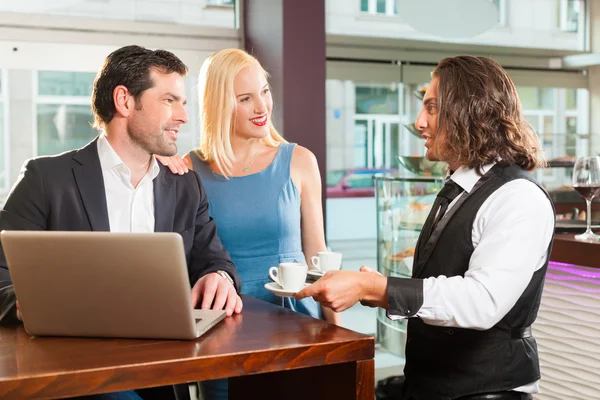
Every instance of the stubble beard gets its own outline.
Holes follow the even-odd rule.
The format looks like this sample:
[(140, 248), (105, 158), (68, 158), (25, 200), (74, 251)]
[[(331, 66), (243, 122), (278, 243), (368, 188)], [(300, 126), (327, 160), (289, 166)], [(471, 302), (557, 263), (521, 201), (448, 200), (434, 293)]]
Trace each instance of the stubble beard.
[(128, 135), (132, 143), (141, 150), (151, 155), (165, 156), (169, 157), (177, 154), (177, 146), (176, 142), (171, 142), (166, 138), (165, 129), (168, 127), (165, 125), (161, 126), (160, 135), (152, 135), (148, 136), (145, 132), (148, 131), (142, 126), (137, 126), (134, 124), (128, 128)]

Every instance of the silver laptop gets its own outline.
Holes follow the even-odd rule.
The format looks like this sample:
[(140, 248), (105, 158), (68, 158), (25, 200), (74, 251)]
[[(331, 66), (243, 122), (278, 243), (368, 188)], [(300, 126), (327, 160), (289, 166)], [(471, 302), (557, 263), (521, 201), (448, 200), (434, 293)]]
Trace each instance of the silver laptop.
[(34, 335), (174, 339), (195, 339), (211, 328), (225, 317), (225, 310), (194, 310), (191, 301), (191, 293), (182, 238), (178, 233), (119, 233), (97, 232), (21, 231), (1, 231), (0, 236), (27, 333)]

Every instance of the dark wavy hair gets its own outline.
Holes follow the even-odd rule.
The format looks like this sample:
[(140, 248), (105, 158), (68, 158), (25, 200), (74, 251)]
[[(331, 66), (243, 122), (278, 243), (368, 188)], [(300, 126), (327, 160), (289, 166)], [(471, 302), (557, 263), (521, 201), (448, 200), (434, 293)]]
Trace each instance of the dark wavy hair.
[(488, 58), (462, 55), (441, 60), (431, 75), (439, 79), (438, 90), (438, 132), (443, 135), (445, 140), (436, 141), (436, 151), (445, 158), (464, 166), (481, 171), (482, 166), (495, 162), (515, 164), (525, 170), (530, 171), (545, 165), (545, 157), (537, 134), (523, 118), (521, 104), (513, 82), (504, 69), (496, 62)]
[(160, 72), (166, 74), (176, 72), (184, 78), (188, 71), (186, 65), (174, 54), (165, 50), (152, 50), (136, 45), (131, 45), (117, 49), (107, 57), (94, 82), (92, 96), (92, 109), (95, 121), (93, 126), (98, 129), (104, 128), (113, 118), (116, 111), (113, 96), (114, 89), (120, 85), (125, 86), (138, 102), (144, 91), (153, 87), (154, 83), (150, 76), (151, 69), (155, 69)]

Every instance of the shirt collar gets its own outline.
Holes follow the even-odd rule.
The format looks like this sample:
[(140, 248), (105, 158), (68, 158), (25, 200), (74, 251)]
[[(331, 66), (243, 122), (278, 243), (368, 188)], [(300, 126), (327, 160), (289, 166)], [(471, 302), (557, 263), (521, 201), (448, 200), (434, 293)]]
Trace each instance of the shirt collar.
[[(103, 133), (99, 135), (97, 143), (99, 157), (102, 170), (105, 171), (115, 169), (119, 172), (125, 172), (129, 175), (131, 174), (129, 169), (109, 143), (106, 135)], [(160, 171), (160, 168), (154, 155), (152, 158), (152, 166), (146, 175), (150, 175), (150, 179), (152, 180), (157, 177)]]
[(102, 170), (110, 170), (116, 167), (125, 165), (118, 155), (114, 150), (108, 141), (106, 136), (103, 132), (99, 137), (97, 142), (98, 152), (99, 157)]
[[(461, 165), (449, 178), (459, 185), (461, 188), (467, 192), (470, 192), (482, 176), (478, 172), (476, 169), (472, 169), (462, 166)], [(488, 172), (496, 163), (490, 163), (492, 164), (487, 164), (482, 167), (482, 173), (484, 174)]]

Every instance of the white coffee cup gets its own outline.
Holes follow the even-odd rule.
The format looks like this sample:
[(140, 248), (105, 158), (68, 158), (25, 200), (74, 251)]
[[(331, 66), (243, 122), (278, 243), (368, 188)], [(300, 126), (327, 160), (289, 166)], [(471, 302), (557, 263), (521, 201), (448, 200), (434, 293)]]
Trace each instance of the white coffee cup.
[(306, 264), (289, 262), (287, 263), (280, 263), (278, 267), (274, 266), (269, 269), (269, 276), (285, 290), (288, 291), (298, 291), (302, 289), (306, 280), (308, 268)]
[(311, 257), (311, 264), (324, 273), (328, 271), (335, 270), (339, 270), (341, 266), (342, 258), (342, 254), (337, 252), (318, 252), (316, 256)]

